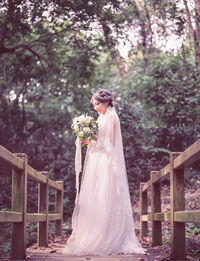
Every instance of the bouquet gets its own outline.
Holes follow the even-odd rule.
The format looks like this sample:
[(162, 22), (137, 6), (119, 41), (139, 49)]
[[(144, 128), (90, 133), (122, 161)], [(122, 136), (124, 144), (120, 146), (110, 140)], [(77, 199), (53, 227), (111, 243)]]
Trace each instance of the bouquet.
[(89, 142), (91, 142), (94, 136), (97, 134), (98, 130), (98, 124), (94, 119), (93, 117), (86, 115), (88, 114), (82, 114), (84, 115), (74, 117), (72, 120), (73, 122), (72, 126), (71, 126), (73, 131), (79, 139), (84, 140), (84, 139), (88, 139)]

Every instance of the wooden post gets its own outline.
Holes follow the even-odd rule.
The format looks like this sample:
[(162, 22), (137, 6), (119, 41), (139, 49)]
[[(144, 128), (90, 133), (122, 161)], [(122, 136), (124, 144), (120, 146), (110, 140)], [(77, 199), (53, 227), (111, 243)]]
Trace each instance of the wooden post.
[(58, 212), (61, 216), (61, 219), (56, 221), (55, 232), (55, 234), (61, 236), (62, 239), (63, 235), (63, 227), (62, 229), (63, 221), (63, 182), (61, 181), (57, 181), (58, 184), (59, 182), (62, 186), (62, 190), (60, 191), (61, 190), (56, 190), (55, 203), (55, 210), (57, 214)]
[(46, 214), (46, 220), (42, 222), (38, 222), (38, 246), (48, 247), (48, 211), (49, 193), (49, 184), (48, 186), (49, 173), (47, 172), (39, 172), (42, 174), (46, 176), (46, 183), (39, 183), (38, 188), (38, 213), (41, 213)]
[(175, 170), (174, 167), (174, 159), (181, 153), (171, 153), (170, 156), (170, 190), (171, 212), (171, 259), (174, 260), (185, 260), (186, 255), (185, 254), (185, 223), (179, 222), (175, 222), (174, 219), (174, 212), (177, 211), (181, 211), (185, 210), (185, 206), (184, 187), (184, 169)]
[(142, 190), (145, 183), (140, 183), (140, 235), (142, 239), (143, 237), (147, 236), (148, 228), (148, 222), (146, 221), (142, 221), (142, 215), (144, 215), (148, 213), (148, 207), (147, 194), (147, 190), (143, 192)]
[[(151, 211), (152, 217), (154, 217), (154, 213), (158, 213), (161, 212), (161, 203), (160, 186), (160, 181), (156, 183), (153, 183), (153, 176), (159, 173), (159, 171), (152, 171), (150, 172), (151, 188)], [(162, 236), (161, 221), (154, 221), (154, 218), (152, 221), (152, 246), (162, 245)]]
[(27, 201), (27, 158), (26, 154), (25, 154), (19, 153), (21, 154), (15, 154), (24, 161), (24, 167), (22, 171), (18, 171), (14, 169), (12, 171), (12, 204), (11, 208), (14, 213), (14, 211), (18, 212), (22, 212), (22, 222), (17, 223), (17, 222), (12, 223), (11, 242), (11, 259), (14, 260), (21, 260), (25, 259), (26, 255), (26, 223)]

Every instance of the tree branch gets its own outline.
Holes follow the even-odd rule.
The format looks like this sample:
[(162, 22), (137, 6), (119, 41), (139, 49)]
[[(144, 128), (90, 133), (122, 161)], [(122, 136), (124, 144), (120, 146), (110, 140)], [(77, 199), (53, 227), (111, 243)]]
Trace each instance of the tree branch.
[(32, 47), (26, 44), (20, 44), (10, 49), (14, 49), (15, 52), (16, 50), (22, 48), (26, 49), (35, 56), (37, 57), (40, 62), (43, 69), (44, 71), (45, 69), (45, 68), (42, 62), (42, 59), (45, 60), (42, 56), (43, 55), (41, 55), (31, 48)]

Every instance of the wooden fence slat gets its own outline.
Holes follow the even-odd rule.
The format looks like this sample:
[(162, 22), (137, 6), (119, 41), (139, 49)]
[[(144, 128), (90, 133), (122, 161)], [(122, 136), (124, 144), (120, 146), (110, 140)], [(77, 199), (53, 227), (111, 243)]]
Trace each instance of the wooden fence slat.
[(160, 213), (154, 213), (154, 220), (166, 221), (170, 221), (171, 213), (169, 212), (162, 212)]
[[(150, 175), (151, 185), (151, 213), (153, 217), (154, 215), (154, 213), (161, 212), (161, 203), (160, 186), (160, 182), (154, 183), (153, 184), (154, 177), (154, 175), (156, 179), (160, 171), (151, 171)], [(152, 246), (161, 245), (162, 245), (162, 234), (161, 225), (161, 221), (158, 221), (152, 220)]]
[(15, 169), (19, 170), (23, 170), (23, 166), (24, 166), (23, 160), (22, 160), (12, 153), (2, 146), (0, 144), (0, 159), (2, 159), (6, 164)]
[(150, 181), (145, 182), (147, 183), (141, 183), (143, 184), (142, 188), (142, 192), (143, 192), (147, 191), (150, 185)]
[(46, 220), (46, 214), (38, 213), (27, 213), (27, 218), (26, 222), (29, 223), (36, 222), (34, 223), (41, 222), (45, 222)]
[(161, 180), (165, 179), (168, 174), (170, 174), (170, 164), (167, 165), (162, 169), (160, 171), (161, 178), (159, 179)]
[(58, 212), (61, 216), (61, 219), (56, 221), (55, 232), (55, 234), (60, 236), (63, 237), (63, 231), (62, 227), (63, 223), (63, 182), (61, 181), (57, 181), (57, 182), (61, 187), (62, 185), (62, 190), (60, 191), (61, 190), (56, 190), (55, 205), (55, 210), (57, 214)]
[(29, 178), (34, 181), (42, 183), (46, 183), (46, 177), (44, 176), (39, 172), (34, 169), (30, 166), (28, 164), (28, 178)]
[(142, 232), (142, 227), (141, 229), (142, 223), (141, 222), (148, 221), (150, 221), (150, 215), (146, 214), (147, 215), (141, 215), (140, 217), (140, 229), (141, 237), (145, 236), (146, 234), (143, 235), (141, 232)]
[(48, 220), (50, 221), (54, 221), (62, 219), (62, 218), (61, 214), (56, 213), (52, 213), (48, 215)]
[(152, 220), (157, 221), (170, 221), (170, 219), (171, 213), (169, 212), (162, 212), (160, 213), (154, 213), (154, 215), (150, 214), (144, 215), (141, 216), (141, 220), (144, 221), (154, 221)]
[(142, 216), (148, 213), (148, 204), (147, 195), (147, 191), (143, 191), (143, 187), (145, 183), (141, 183), (140, 186), (140, 234), (141, 238), (145, 237), (147, 235), (148, 229), (148, 222), (146, 220), (142, 220)]
[(23, 214), (20, 212), (4, 211), (0, 211), (0, 223), (3, 222), (22, 222), (23, 220)]
[(174, 212), (177, 211), (181, 211), (185, 210), (184, 186), (184, 169), (176, 170), (174, 168), (174, 161), (177, 156), (181, 154), (179, 153), (171, 153), (170, 156), (170, 198), (171, 220), (171, 259), (174, 260), (181, 259), (179, 260), (185, 259), (185, 223), (175, 222), (174, 219)]
[(41, 172), (41, 174), (46, 178), (45, 183), (39, 183), (38, 192), (38, 213), (41, 213), (46, 215), (45, 221), (39, 222), (38, 227), (38, 246), (48, 247), (48, 211), (49, 193), (49, 187), (48, 183), (49, 173), (47, 172)]
[(59, 183), (49, 179), (49, 187), (54, 188), (54, 189), (62, 191), (63, 186), (62, 183)]
[(176, 169), (180, 168), (184, 168), (191, 165), (193, 163), (198, 159), (200, 158), (200, 139), (198, 140), (183, 152), (174, 160), (174, 168)]
[(174, 214), (174, 221), (177, 222), (187, 222), (196, 223), (200, 223), (200, 210), (188, 210), (186, 211), (176, 211)]
[(13, 169), (12, 174), (12, 211), (22, 212), (22, 218), (23, 216), (22, 222), (14, 222), (12, 223), (11, 244), (11, 257), (13, 260), (17, 260), (24, 259), (26, 254), (26, 223), (27, 201), (26, 203), (27, 197), (27, 156), (24, 154), (18, 154), (18, 158), (19, 157), (24, 160), (23, 161), (24, 166), (22, 171), (21, 169), (21, 171)]

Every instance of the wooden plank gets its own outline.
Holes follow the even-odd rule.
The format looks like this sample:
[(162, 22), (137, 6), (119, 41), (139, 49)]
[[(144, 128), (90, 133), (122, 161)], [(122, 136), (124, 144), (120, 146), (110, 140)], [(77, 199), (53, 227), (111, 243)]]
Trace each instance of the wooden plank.
[(144, 221), (143, 222), (145, 221), (148, 222), (149, 221), (148, 216), (148, 214), (144, 215), (143, 214), (140, 218), (140, 221)]
[(18, 157), (12, 153), (2, 146), (0, 144), (0, 159), (4, 161), (7, 165), (15, 169), (19, 170), (23, 170), (23, 161)]
[(147, 235), (148, 231), (148, 225), (147, 220), (144, 220), (142, 219), (145, 213), (146, 215), (148, 212), (148, 204), (147, 195), (147, 191), (143, 191), (143, 186), (144, 188), (145, 183), (141, 183), (140, 186), (140, 234), (141, 238), (142, 238)]
[(46, 183), (47, 181), (47, 180), (46, 176), (43, 175), (39, 172), (35, 170), (35, 169), (28, 165), (28, 176), (31, 180), (42, 183)]
[(198, 140), (183, 152), (174, 160), (174, 169), (183, 168), (189, 166), (196, 161), (200, 159), (200, 139)]
[[(162, 181), (168, 178), (169, 177), (170, 169), (170, 164), (167, 165), (156, 174), (153, 178), (152, 182), (155, 183)], [(149, 188), (150, 184), (150, 180), (148, 180), (143, 187), (143, 191), (145, 191)]]
[(62, 218), (61, 214), (57, 213), (51, 213), (53, 214), (48, 214), (48, 220), (50, 221), (54, 221), (62, 219)]
[(161, 175), (160, 171), (151, 171), (151, 173), (154, 173), (151, 178), (152, 185), (154, 183), (160, 183), (160, 180), (162, 176)]
[[(156, 174), (153, 178), (152, 182), (155, 183), (162, 181), (168, 178), (170, 173), (170, 164), (167, 165)], [(147, 181), (143, 187), (143, 191), (146, 191), (150, 185), (150, 181), (151, 180)]]
[(170, 202), (171, 216), (170, 220), (171, 224), (171, 259), (174, 260), (178, 259), (179, 260), (184, 260), (186, 255), (185, 250), (185, 223), (175, 222), (174, 217), (174, 212), (179, 211), (184, 211), (185, 209), (184, 187), (184, 169), (175, 170), (174, 168), (174, 164), (175, 158), (181, 153), (171, 153), (170, 156)]
[(49, 187), (53, 188), (57, 190), (62, 191), (62, 184), (58, 182), (52, 181), (54, 180), (49, 179), (48, 183), (49, 181)]
[[(160, 182), (153, 183), (159, 176), (159, 171), (151, 171), (150, 175), (151, 181), (151, 212), (153, 216), (155, 214), (153, 213), (161, 212), (161, 199), (160, 186)], [(162, 236), (161, 221), (155, 221), (153, 218), (152, 223), (152, 246), (162, 245)]]
[(18, 171), (13, 169), (12, 176), (12, 208), (11, 208), (13, 212), (21, 212), (23, 213), (23, 217), (22, 222), (13, 222), (12, 224), (11, 241), (11, 259), (13, 260), (24, 259), (26, 255), (26, 211), (27, 203), (26, 205), (27, 193), (27, 156), (24, 154), (18, 154), (18, 155), (22, 160), (23, 158), (23, 170)]
[(167, 165), (162, 169), (160, 171), (161, 178), (162, 180), (166, 178), (165, 175), (166, 177), (169, 173), (170, 175), (170, 164)]
[(63, 222), (63, 182), (61, 181), (57, 181), (56, 183), (62, 186), (62, 190), (60, 191), (61, 190), (56, 190), (55, 201), (55, 209), (56, 213), (60, 213), (61, 217), (61, 219), (56, 221), (55, 228), (55, 234), (62, 237), (63, 235), (63, 228), (62, 230)]
[(22, 212), (5, 211), (0, 211), (0, 223), (3, 222), (22, 222), (23, 218), (22, 220), (23, 215), (22, 217)]
[(27, 213), (27, 218), (26, 222), (28, 223), (35, 222), (41, 222), (46, 221), (46, 214), (36, 213)]
[(47, 172), (42, 172), (43, 175), (46, 176), (47, 181), (46, 184), (43, 184), (39, 183), (38, 190), (38, 212), (40, 213), (44, 213), (46, 216), (46, 218), (44, 222), (39, 222), (38, 227), (38, 235), (37, 240), (38, 246), (43, 247), (47, 247), (48, 245), (48, 211), (49, 193), (49, 187), (48, 183), (49, 173)]
[(177, 222), (187, 222), (196, 223), (200, 223), (200, 210), (188, 210), (186, 211), (176, 211), (174, 214), (174, 221)]
[(142, 221), (148, 221), (146, 222), (151, 221), (170, 221), (170, 214), (171, 216), (170, 212), (162, 212), (158, 213), (154, 213), (153, 215), (151, 214), (142, 215), (141, 218)]
[(146, 222), (153, 220), (152, 215), (153, 214), (145, 214), (147, 215), (142, 215), (141, 217), (141, 221), (145, 221), (143, 222), (147, 221)]
[(127, 254), (101, 255), (102, 256), (94, 255), (84, 255), (80, 256), (72, 255), (68, 255), (62, 252), (65, 245), (58, 244), (60, 245), (54, 246), (53, 245), (51, 249), (33, 250), (33, 249), (27, 251), (28, 256), (28, 260), (33, 261), (86, 261), (88, 260), (93, 261), (136, 261), (140, 260), (147, 261), (152, 261), (164, 259), (165, 254), (159, 252), (159, 249), (154, 249), (154, 251), (148, 251), (147, 254)]
[(170, 219), (171, 213), (169, 212), (162, 212), (158, 213), (154, 213), (154, 220), (157, 221), (170, 221)]
[(143, 183), (143, 187), (142, 192), (146, 191), (150, 186), (150, 180), (149, 180), (145, 183)]

